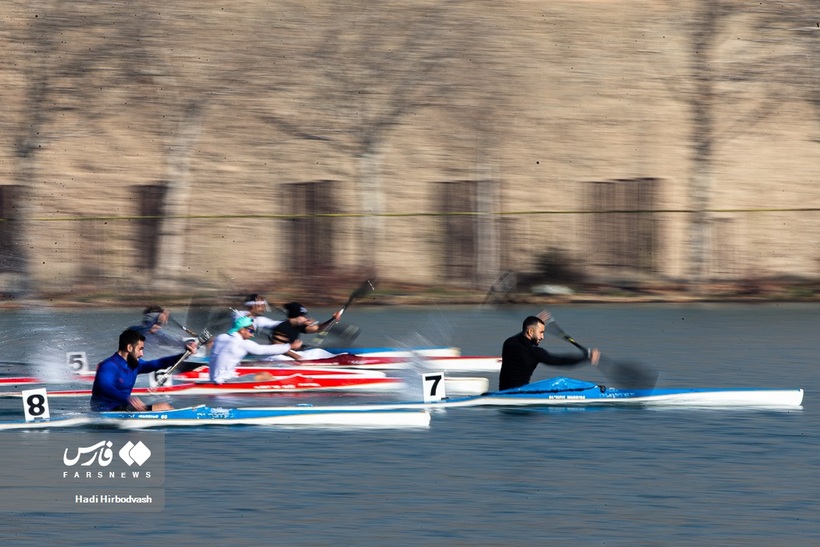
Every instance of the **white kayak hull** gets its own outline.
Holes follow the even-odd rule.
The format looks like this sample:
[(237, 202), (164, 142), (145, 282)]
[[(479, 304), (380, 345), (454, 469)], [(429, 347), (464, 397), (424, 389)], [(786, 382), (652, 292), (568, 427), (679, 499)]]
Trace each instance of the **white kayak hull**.
[[(451, 399), (433, 404), (440, 408), (487, 406), (521, 407), (526, 406), (631, 406), (665, 408), (732, 408), (755, 409), (796, 409), (801, 407), (804, 395), (803, 389), (745, 388), (668, 388), (630, 389), (609, 387), (569, 378), (557, 377), (544, 380), (513, 389), (488, 393), (479, 396)], [(420, 405), (429, 407), (429, 403)]]
[(705, 408), (726, 409), (731, 408), (754, 409), (792, 409), (801, 408), (804, 394), (802, 389), (774, 390), (748, 390), (740, 391), (727, 389), (708, 392), (655, 394), (625, 398), (619, 397), (585, 398), (567, 394), (558, 394), (551, 397), (528, 397), (524, 396), (506, 397), (499, 394), (494, 394), (473, 399), (448, 401), (437, 406), (444, 408), (451, 407), (494, 406), (513, 407), (562, 406), (634, 406), (664, 408)]
[(301, 405), (293, 407), (257, 407), (225, 409), (202, 406), (158, 412), (107, 412), (90, 415), (70, 415), (44, 421), (0, 423), (0, 430), (58, 428), (97, 425), (135, 429), (170, 426), (239, 425), (290, 425), (372, 427), (414, 427), (430, 425), (428, 410), (473, 407), (618, 407), (732, 409), (795, 410), (801, 408), (805, 391), (801, 389), (746, 388), (671, 388), (633, 389), (611, 388), (570, 378), (556, 377), (513, 389), (469, 397), (453, 398), (432, 402), (366, 404), (320, 407)]
[(335, 354), (339, 354), (348, 353), (372, 357), (415, 357), (419, 356), (426, 357), (457, 357), (461, 356), (461, 352), (460, 348), (451, 346), (436, 346), (426, 347), (421, 347), (406, 348), (386, 347), (369, 347), (327, 348), (326, 351)]
[(125, 412), (103, 412), (80, 416), (70, 416), (47, 420), (24, 422), (0, 422), (0, 430), (63, 428), (83, 426), (125, 429), (142, 429), (164, 427), (247, 426), (291, 426), (369, 428), (430, 427), (430, 413), (424, 410), (389, 407), (370, 408), (365, 405), (353, 406), (316, 407), (312, 406), (220, 408), (203, 405), (165, 411)]
[(69, 415), (67, 416), (61, 416), (46, 420), (20, 421), (4, 422), (0, 422), (0, 431), (17, 430), (59, 429), (64, 428), (71, 428), (91, 425), (94, 421), (94, 417), (87, 415)]
[(444, 376), (446, 394), (450, 397), (455, 396), (474, 396), (483, 394), (489, 392), (489, 379), (484, 377), (458, 377)]

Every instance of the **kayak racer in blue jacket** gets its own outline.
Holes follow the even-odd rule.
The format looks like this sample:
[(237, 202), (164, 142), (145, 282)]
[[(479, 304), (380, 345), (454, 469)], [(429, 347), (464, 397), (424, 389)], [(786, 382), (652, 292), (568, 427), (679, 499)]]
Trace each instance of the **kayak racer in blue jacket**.
[[(145, 336), (133, 329), (128, 329), (120, 333), (118, 351), (98, 365), (93, 385), (90, 406), (93, 411), (125, 411), (168, 410), (172, 408), (168, 403), (158, 403), (148, 406), (138, 398), (131, 395), (138, 375), (152, 372), (173, 366), (183, 357), (185, 353), (147, 361), (142, 359), (145, 343)], [(197, 341), (191, 341), (185, 347), (194, 354), (197, 348)]]

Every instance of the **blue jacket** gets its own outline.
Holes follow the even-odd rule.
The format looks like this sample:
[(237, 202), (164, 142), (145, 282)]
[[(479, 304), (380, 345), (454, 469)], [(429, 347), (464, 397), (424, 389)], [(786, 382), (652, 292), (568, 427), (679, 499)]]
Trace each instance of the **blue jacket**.
[(182, 354), (147, 361), (140, 359), (138, 367), (133, 368), (128, 365), (126, 360), (116, 352), (97, 366), (90, 402), (91, 410), (96, 411), (106, 411), (119, 409), (127, 406), (138, 374), (151, 372), (172, 366), (181, 358)]

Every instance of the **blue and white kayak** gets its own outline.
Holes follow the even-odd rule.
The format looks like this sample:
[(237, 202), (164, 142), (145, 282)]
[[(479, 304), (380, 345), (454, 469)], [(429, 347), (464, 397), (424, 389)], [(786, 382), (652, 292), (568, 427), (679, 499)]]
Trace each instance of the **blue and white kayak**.
[(483, 395), (426, 402), (392, 402), (377, 404), (354, 404), (338, 406), (321, 406), (303, 405), (284, 407), (217, 408), (204, 405), (166, 411), (136, 412), (106, 412), (90, 415), (68, 415), (48, 420), (0, 422), (0, 430), (56, 428), (83, 426), (99, 426), (135, 429), (154, 427), (226, 425), (265, 425), (333, 427), (428, 427), (430, 420), (429, 410), (486, 406), (505, 407), (602, 407), (613, 406), (662, 408), (793, 409), (801, 408), (804, 393), (802, 389), (755, 388), (672, 388), (632, 389), (614, 388), (571, 378), (556, 377), (508, 390), (487, 393)]
[(353, 427), (428, 427), (430, 423), (430, 414), (422, 410), (397, 408), (370, 409), (365, 406), (317, 406), (305, 405), (285, 407), (259, 407), (221, 408), (202, 405), (193, 407), (155, 412), (101, 412), (100, 419), (105, 424), (124, 429), (138, 429), (151, 427), (231, 425), (267, 425), (332, 427), (336, 426)]
[(296, 406), (223, 408), (201, 405), (192, 407), (160, 411), (126, 412), (105, 412), (77, 415), (68, 415), (47, 420), (0, 422), (0, 430), (62, 428), (82, 426), (130, 429), (189, 426), (226, 426), (245, 425), (335, 427), (360, 428), (384, 428), (429, 427), (431, 415), (426, 410), (396, 406), (379, 405), (374, 408), (368, 405), (324, 406), (300, 405)]
[(668, 388), (634, 389), (616, 388), (565, 377), (555, 377), (508, 390), (492, 392), (477, 396), (420, 404), (428, 408), (432, 407), (443, 408), (485, 406), (634, 406), (712, 408), (800, 408), (804, 394), (802, 389), (748, 388)]
[[(632, 389), (616, 388), (565, 377), (555, 377), (508, 390), (486, 393), (481, 395), (425, 402), (360, 404), (326, 407), (300, 406), (296, 407), (252, 408), (229, 409), (225, 419), (254, 419), (256, 412), (275, 414), (279, 411), (288, 414), (304, 410), (305, 414), (360, 413), (364, 414), (385, 412), (439, 409), (488, 406), (507, 407), (570, 406), (611, 406), (644, 407), (775, 409), (793, 409), (802, 407), (803, 389), (743, 388), (672, 388)], [(212, 417), (210, 407), (202, 407), (206, 417)], [(129, 412), (112, 418), (127, 420)], [(164, 420), (174, 418), (170, 413), (154, 413), (167, 416)], [(302, 417), (292, 417), (296, 421)]]
[(424, 357), (461, 357), (461, 352), (460, 348), (451, 346), (423, 346), (408, 348), (388, 347), (354, 347), (322, 348), (330, 353), (337, 354), (353, 354), (371, 357), (401, 357), (405, 358)]

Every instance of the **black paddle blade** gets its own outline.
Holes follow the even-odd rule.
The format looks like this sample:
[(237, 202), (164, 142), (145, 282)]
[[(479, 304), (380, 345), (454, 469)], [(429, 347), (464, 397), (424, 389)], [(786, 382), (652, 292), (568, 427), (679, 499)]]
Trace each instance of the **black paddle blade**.
[(563, 329), (552, 319), (550, 318), (545, 321), (545, 331), (548, 333), (560, 338), (563, 338), (567, 336)]
[(357, 289), (352, 292), (348, 300), (343, 307), (344, 309), (349, 305), (355, 300), (359, 299), (374, 291), (375, 291), (375, 285), (373, 280), (368, 279), (363, 282)]
[[(656, 385), (658, 377), (658, 371), (650, 368), (638, 362), (614, 360), (602, 355), (597, 366), (615, 387), (635, 389), (652, 389)], [(545, 331), (570, 343), (585, 352), (589, 351), (565, 332), (552, 318), (548, 317), (545, 323)]]
[(615, 387), (634, 389), (653, 389), (657, 383), (658, 375), (658, 371), (640, 363), (632, 361), (628, 361), (614, 360), (602, 355), (597, 366)]

